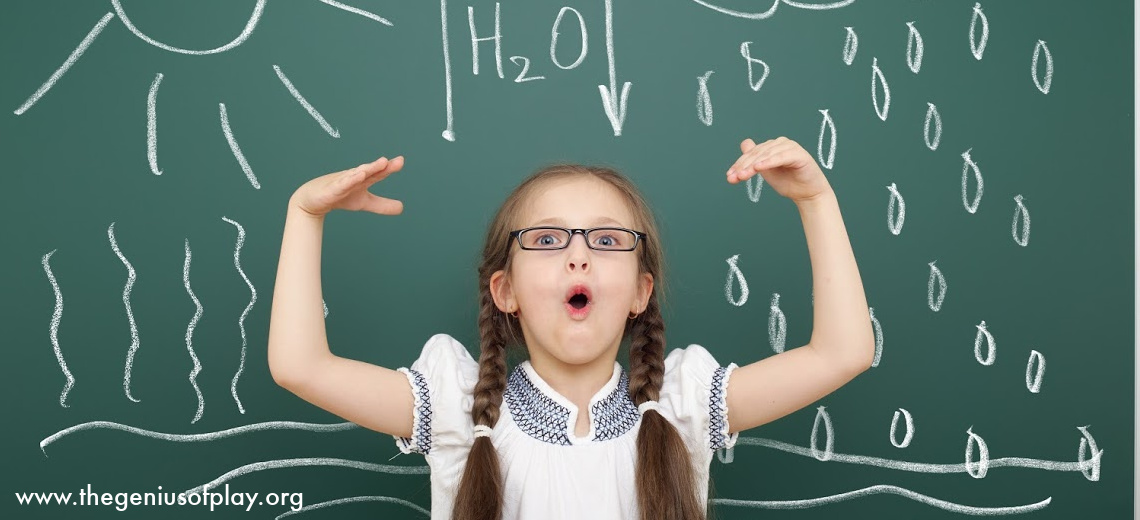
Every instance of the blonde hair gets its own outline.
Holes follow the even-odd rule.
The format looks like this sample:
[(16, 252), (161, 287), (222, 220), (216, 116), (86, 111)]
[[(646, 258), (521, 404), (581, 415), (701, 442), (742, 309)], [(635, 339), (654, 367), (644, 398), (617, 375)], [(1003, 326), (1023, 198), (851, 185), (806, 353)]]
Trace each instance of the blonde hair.
[[(613, 169), (572, 164), (555, 164), (541, 169), (526, 179), (508, 195), (488, 227), (478, 274), (480, 307), (478, 317), (480, 338), (479, 377), (474, 390), (472, 417), (475, 424), (493, 427), (497, 422), (507, 381), (506, 347), (523, 343), (518, 320), (500, 311), (494, 303), (489, 286), (491, 275), (500, 270), (510, 273), (512, 254), (509, 232), (533, 194), (551, 181), (579, 177), (591, 177), (604, 181), (620, 192), (635, 218), (634, 226), (648, 235), (637, 251), (640, 272), (652, 274), (656, 286), (643, 313), (628, 321), (622, 338), (630, 338), (629, 359), (629, 394), (635, 405), (658, 399), (663, 380), (665, 339), (661, 308), (663, 290), (664, 256), (655, 220), (647, 204), (633, 183)], [(693, 520), (705, 518), (705, 508), (698, 498), (694, 472), (688, 450), (676, 428), (656, 411), (647, 410), (642, 417), (637, 439), (636, 487), (642, 520)], [(498, 456), (489, 437), (477, 437), (470, 451), (457, 495), (452, 519), (457, 520), (498, 520), (502, 515), (503, 485)]]

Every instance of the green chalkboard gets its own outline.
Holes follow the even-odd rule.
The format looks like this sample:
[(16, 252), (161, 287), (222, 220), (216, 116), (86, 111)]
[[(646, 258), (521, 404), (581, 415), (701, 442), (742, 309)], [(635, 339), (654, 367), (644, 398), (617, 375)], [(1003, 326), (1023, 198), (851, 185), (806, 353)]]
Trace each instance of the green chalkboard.
[[(210, 1), (7, 1), (0, 31), (4, 220), (2, 265), (4, 461), (0, 518), (201, 518), (209, 506), (23, 505), (21, 493), (149, 493), (185, 490), (211, 481), (241, 493), (303, 493), (304, 518), (425, 518), (431, 494), (422, 457), (398, 454), (391, 438), (356, 426), (296, 427), (288, 423), (343, 424), (273, 383), (266, 360), (268, 317), (287, 199), (304, 180), (383, 156), (405, 155), (406, 167), (374, 189), (406, 204), (400, 217), (335, 212), (326, 221), (323, 264), (329, 341), (335, 354), (395, 368), (409, 365), (431, 335), (445, 331), (476, 351), (476, 262), (484, 228), (507, 191), (536, 168), (561, 161), (611, 165), (637, 181), (659, 217), (669, 264), (668, 340), (671, 348), (702, 344), (722, 362), (742, 365), (806, 343), (812, 330), (811, 272), (802, 226), (794, 204), (761, 184), (728, 184), (723, 178), (743, 139), (793, 138), (816, 156), (838, 196), (882, 346), (877, 366), (814, 405), (744, 434), (738, 446), (713, 462), (713, 514), (719, 518), (954, 518), (987, 512), (1042, 519), (1130, 517), (1134, 499), (1134, 9), (1130, 2), (717, 0), (548, 2)], [(275, 518), (291, 509), (286, 505), (220, 506), (211, 518)]]

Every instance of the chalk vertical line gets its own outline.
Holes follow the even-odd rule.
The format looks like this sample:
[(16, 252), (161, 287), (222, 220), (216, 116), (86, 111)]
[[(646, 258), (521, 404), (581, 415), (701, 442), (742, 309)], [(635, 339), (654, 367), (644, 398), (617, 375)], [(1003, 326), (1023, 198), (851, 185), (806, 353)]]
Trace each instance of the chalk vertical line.
[(446, 127), (442, 134), (442, 136), (445, 140), (455, 142), (454, 121), (454, 116), (452, 88), (451, 68), (447, 26), (447, 15), (446, 0), (440, 0), (440, 12), (442, 39), (442, 45), (444, 66), (445, 84), (446, 120)]
[(238, 234), (236, 241), (234, 253), (234, 265), (251, 292), (251, 298), (241, 315), (238, 322), (242, 340), (241, 356), (238, 369), (231, 382), (231, 393), (240, 412), (244, 415), (245, 411), (237, 393), (236, 385), (244, 369), (247, 346), (247, 339), (244, 327), (244, 321), (255, 304), (257, 297), (255, 288), (242, 268), (240, 262), (240, 252), (245, 240), (245, 230), (239, 223), (226, 217), (221, 218), (236, 227)]
[(83, 54), (115, 15), (109, 12), (101, 18), (72, 52), (62, 65), (18, 108), (14, 112), (15, 115), (21, 115), (37, 102), (69, 69)]
[(702, 75), (697, 77), (698, 83), (698, 93), (696, 106), (698, 114), (698, 119), (707, 126), (711, 126), (713, 122), (713, 109), (710, 95), (707, 83), (710, 76), (715, 72), (710, 70)]
[(770, 345), (775, 353), (780, 353), (784, 352), (786, 343), (786, 317), (780, 307), (779, 303), (780, 297), (779, 293), (773, 293), (770, 303), (768, 326), (768, 332)]
[(60, 289), (49, 263), (50, 258), (57, 250), (53, 250), (42, 257), (42, 264), (46, 275), (52, 287), (55, 298), (55, 303), (51, 320), (49, 334), (57, 360), (67, 380), (65, 386), (60, 395), (60, 405), (65, 408), (70, 407), (66, 402), (67, 395), (73, 386), (75, 379), (69, 370), (62, 355), (58, 339), (58, 330), (62, 315), (63, 307), (63, 301)]
[(376, 14), (332, 0), (319, 0), (321, 2), (345, 11), (360, 15), (391, 27), (393, 25), (390, 21)]
[(185, 337), (186, 346), (194, 365), (188, 378), (197, 396), (198, 402), (197, 411), (191, 423), (193, 424), (201, 418), (204, 408), (204, 399), (196, 381), (197, 374), (201, 371), (201, 364), (193, 349), (192, 342), (193, 331), (203, 313), (203, 307), (191, 289), (189, 281), (189, 272), (191, 260), (191, 251), (188, 239), (185, 239), (185, 253), (183, 271), (183, 280), (186, 291), (195, 305), (195, 313), (188, 325)]
[(157, 73), (148, 93), (147, 106), (147, 146), (148, 162), (151, 170), (154, 175), (161, 175), (162, 173), (157, 164), (157, 117), (156, 112), (157, 92), (163, 77), (163, 73)]
[(251, 184), (256, 189), (260, 189), (260, 185), (249, 164), (242, 152), (233, 134), (229, 124), (227, 111), (224, 103), (219, 103), (220, 117), (222, 128), (228, 143), (234, 155)]
[(127, 278), (122, 295), (123, 303), (126, 311), (131, 338), (131, 343), (126, 358), (124, 372), (123, 386), (124, 392), (128, 399), (134, 402), (141, 402), (131, 394), (130, 388), (132, 368), (135, 354), (140, 345), (139, 336), (130, 301), (130, 294), (136, 279), (136, 273), (132, 265), (121, 251), (114, 234), (115, 223), (111, 222), (107, 232), (110, 244), (113, 251), (127, 269)]
[(274, 64), (273, 68), (280, 80), (292, 95), (302, 106), (319, 124), (329, 135), (335, 138), (340, 138), (339, 132), (329, 124), (325, 118), (307, 101), (288, 78), (287, 78), (278, 65)]

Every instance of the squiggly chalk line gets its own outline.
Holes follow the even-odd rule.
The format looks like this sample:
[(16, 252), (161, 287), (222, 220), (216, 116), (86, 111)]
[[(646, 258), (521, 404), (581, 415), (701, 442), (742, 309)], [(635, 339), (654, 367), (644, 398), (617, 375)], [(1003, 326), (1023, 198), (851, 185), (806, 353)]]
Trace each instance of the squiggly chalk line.
[(130, 301), (130, 294), (136, 279), (136, 273), (132, 265), (121, 251), (117, 243), (114, 233), (114, 222), (108, 227), (108, 238), (113, 251), (127, 269), (128, 273), (122, 296), (123, 303), (126, 311), (131, 338), (131, 344), (128, 351), (125, 363), (123, 385), (124, 391), (127, 398), (134, 402), (141, 402), (132, 395), (130, 390), (131, 374), (135, 354), (140, 345), (139, 336)]

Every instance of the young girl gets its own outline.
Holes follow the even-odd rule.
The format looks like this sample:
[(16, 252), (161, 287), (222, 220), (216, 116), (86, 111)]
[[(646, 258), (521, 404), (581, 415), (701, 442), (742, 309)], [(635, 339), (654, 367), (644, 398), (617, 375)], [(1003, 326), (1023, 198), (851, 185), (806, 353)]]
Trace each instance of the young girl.
[[(869, 313), (834, 191), (810, 155), (795, 142), (783, 137), (758, 144), (746, 139), (726, 181), (736, 184), (760, 172), (773, 189), (798, 204), (813, 269), (815, 327), (808, 344), (741, 367), (720, 364), (699, 344), (673, 350), (667, 356), (659, 296), (664, 251), (651, 212), (633, 184), (610, 169), (573, 165), (551, 165), (528, 178), (508, 196), (489, 226), (479, 272), (479, 361), (447, 333), (432, 336), (410, 368), (390, 369), (332, 355), (325, 336), (319, 270), (323, 216), (333, 209), (363, 210), (385, 215), (400, 214), (403, 203), (371, 194), (368, 187), (402, 168), (404, 158), (384, 159), (308, 181), (290, 199), (273, 301), (268, 345), (270, 370), (276, 382), (309, 402), (370, 429), (393, 435), (402, 453), (423, 453), (431, 469), (432, 519), (703, 519), (706, 515), (709, 467), (715, 449), (732, 447), (740, 433), (813, 403), (871, 366), (874, 348)], [(530, 359), (508, 371), (506, 348), (523, 344)], [(630, 338), (628, 374), (616, 358), (624, 338)]]

